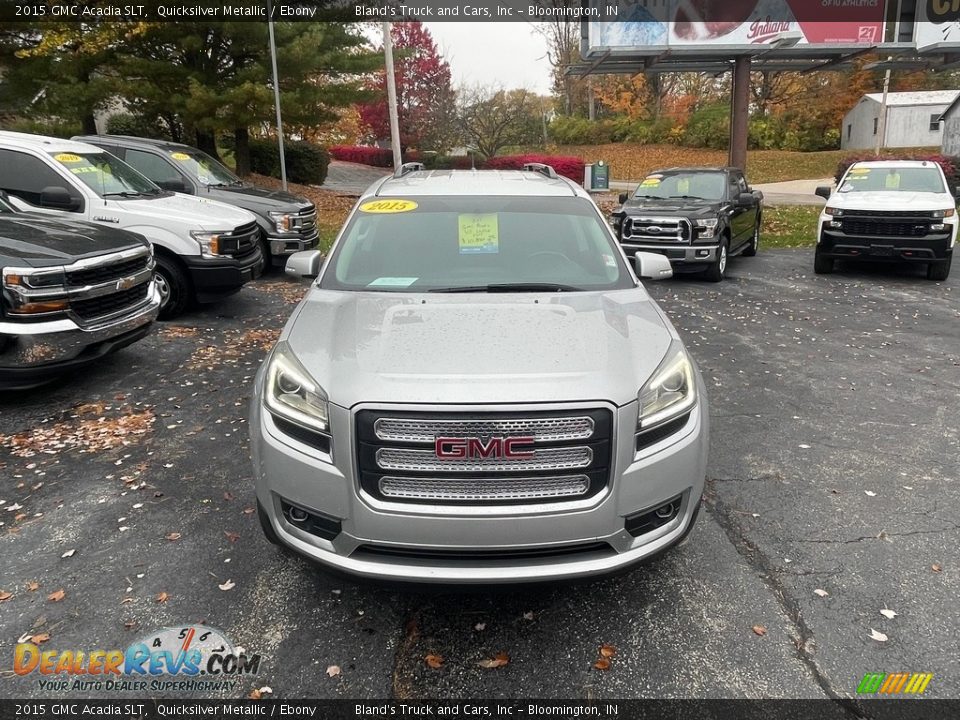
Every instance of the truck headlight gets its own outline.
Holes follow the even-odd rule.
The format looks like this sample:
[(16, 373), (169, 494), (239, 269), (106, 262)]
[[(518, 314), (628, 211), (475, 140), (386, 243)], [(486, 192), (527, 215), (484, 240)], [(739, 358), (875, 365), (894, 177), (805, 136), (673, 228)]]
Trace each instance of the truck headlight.
[(844, 209), (826, 206), (823, 211), (827, 216), (842, 217), (844, 214)]
[(266, 373), (265, 392), (265, 400), (268, 410), (274, 415), (314, 432), (329, 433), (329, 407), (327, 394), (311, 377), (294, 355), (288, 343), (281, 341), (275, 347), (271, 355)]
[(292, 231), (292, 217), (289, 213), (269, 211), (268, 214), (274, 224), (277, 231), (283, 233)]
[(706, 239), (714, 237), (719, 221), (719, 220), (715, 218), (713, 219), (699, 219), (694, 221), (697, 229), (699, 238)]
[(221, 256), (220, 233), (194, 231), (190, 231), (190, 235), (200, 246), (202, 255), (211, 256)]
[(956, 213), (956, 208), (949, 208), (944, 210), (937, 210), (932, 212), (931, 216), (934, 218), (944, 218), (953, 217)]
[(638, 431), (643, 432), (672, 420), (690, 411), (697, 402), (696, 389), (692, 362), (679, 341), (673, 341), (664, 360), (649, 380), (638, 393), (639, 410), (638, 417)]

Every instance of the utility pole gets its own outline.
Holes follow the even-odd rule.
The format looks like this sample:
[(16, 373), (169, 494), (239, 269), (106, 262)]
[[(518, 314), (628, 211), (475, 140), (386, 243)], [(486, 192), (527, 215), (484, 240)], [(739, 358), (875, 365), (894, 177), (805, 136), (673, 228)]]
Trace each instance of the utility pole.
[(385, 60), (385, 70), (387, 85), (387, 91), (389, 118), (394, 169), (398, 170), (402, 163), (397, 103), (396, 85), (392, 47), (391, 22), (383, 22), (382, 26)]
[[(883, 93), (879, 118), (878, 123), (878, 130), (875, 148), (875, 154), (879, 155), (881, 151), (885, 146), (885, 139), (888, 110), (888, 99), (891, 76), (891, 70), (888, 64), (885, 74)], [(893, 42), (899, 42), (901, 7), (901, 0), (897, 1), (897, 14), (894, 26), (894, 33)], [(888, 63), (892, 62), (892, 56), (888, 56), (887, 61)]]
[(280, 103), (280, 95), (274, 25), (272, 18), (272, 0), (267, 0), (268, 22), (268, 30), (270, 51), (272, 67), (274, 98), (276, 114), (276, 123), (279, 151), (282, 187), (285, 192), (288, 188), (285, 159), (283, 130)]

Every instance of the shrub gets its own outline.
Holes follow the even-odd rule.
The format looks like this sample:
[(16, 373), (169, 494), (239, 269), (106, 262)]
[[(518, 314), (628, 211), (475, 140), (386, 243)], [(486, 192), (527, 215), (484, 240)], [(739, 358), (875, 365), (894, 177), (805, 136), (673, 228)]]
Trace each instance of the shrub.
[(338, 146), (329, 147), (329, 153), (332, 158), (343, 161), (358, 163), (380, 167), (393, 167), (392, 151), (387, 148), (381, 148), (369, 146)]
[(692, 114), (686, 126), (683, 139), (687, 146), (715, 149), (726, 149), (730, 133), (730, 111), (726, 105), (711, 105), (698, 110)]
[(423, 161), (427, 169), (454, 169), (461, 170), (470, 169), (474, 167), (478, 169), (483, 166), (483, 159), (477, 155), (473, 161), (470, 156), (451, 156), (435, 155), (425, 157), (424, 156)]
[(172, 140), (168, 131), (159, 122), (150, 120), (139, 114), (125, 112), (112, 115), (107, 119), (106, 128), (106, 134), (133, 136), (154, 139)]
[(79, 122), (56, 119), (39, 119), (17, 118), (3, 128), (8, 130), (64, 138), (82, 134), (82, 127)]
[(549, 125), (548, 134), (552, 142), (561, 145), (583, 145), (604, 144), (620, 138), (615, 138), (622, 126), (622, 121), (606, 119), (597, 121), (577, 116), (558, 116)]
[[(295, 183), (321, 185), (325, 180), (329, 163), (329, 155), (323, 148), (304, 141), (287, 141), (284, 145), (287, 175), (289, 180)], [(256, 173), (277, 177), (280, 176), (279, 148), (275, 140), (249, 140), (251, 170)]]
[(582, 158), (571, 156), (556, 156), (533, 154), (524, 155), (494, 157), (485, 161), (484, 167), (491, 169), (521, 169), (526, 163), (544, 163), (552, 166), (558, 174), (568, 178), (581, 185), (584, 178), (584, 162)]
[(953, 186), (957, 184), (960, 179), (958, 175), (960, 168), (957, 163), (957, 159), (942, 155), (932, 154), (897, 153), (896, 151), (889, 151), (881, 155), (877, 155), (873, 153), (863, 153), (851, 155), (842, 159), (838, 164), (834, 179), (838, 183), (849, 167), (856, 162), (883, 160), (918, 160), (936, 163), (942, 168), (948, 183)]

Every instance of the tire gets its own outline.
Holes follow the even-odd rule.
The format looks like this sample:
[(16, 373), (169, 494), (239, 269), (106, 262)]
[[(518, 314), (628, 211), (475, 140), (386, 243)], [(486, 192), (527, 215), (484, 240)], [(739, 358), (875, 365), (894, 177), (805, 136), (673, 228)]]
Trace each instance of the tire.
[(748, 248), (743, 251), (742, 255), (746, 257), (752, 257), (757, 255), (759, 247), (761, 228), (761, 222), (762, 218), (759, 212), (756, 217), (756, 222), (753, 237)]
[(927, 265), (927, 279), (935, 281), (943, 281), (947, 279), (950, 272), (952, 257), (931, 262)]
[(720, 282), (724, 279), (729, 258), (729, 239), (724, 237), (718, 249), (718, 255), (717, 260), (706, 269), (703, 274), (703, 278), (710, 282)]
[(270, 245), (263, 232), (261, 230), (259, 240), (262, 256), (262, 260), (256, 276), (262, 276), (269, 272), (272, 268), (272, 259), (270, 253)]
[(183, 313), (190, 304), (192, 293), (189, 279), (181, 266), (174, 260), (164, 255), (156, 255), (156, 280), (161, 296), (161, 303), (159, 317), (163, 319), (171, 319)]
[(814, 266), (814, 270), (816, 274), (829, 274), (834, 271), (835, 259), (824, 257), (820, 254), (819, 248), (815, 251)]

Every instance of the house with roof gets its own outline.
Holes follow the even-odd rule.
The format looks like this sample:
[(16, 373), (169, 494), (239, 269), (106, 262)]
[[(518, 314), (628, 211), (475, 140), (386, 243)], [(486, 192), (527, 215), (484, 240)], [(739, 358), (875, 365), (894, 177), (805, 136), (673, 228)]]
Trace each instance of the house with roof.
[[(934, 91), (888, 92), (885, 131), (882, 146), (887, 148), (940, 146), (943, 136), (940, 118), (944, 113), (960, 96), (960, 90), (938, 90)], [(871, 93), (865, 95), (845, 117), (843, 123), (841, 145), (842, 149), (871, 149), (876, 146), (881, 128), (882, 93)]]

